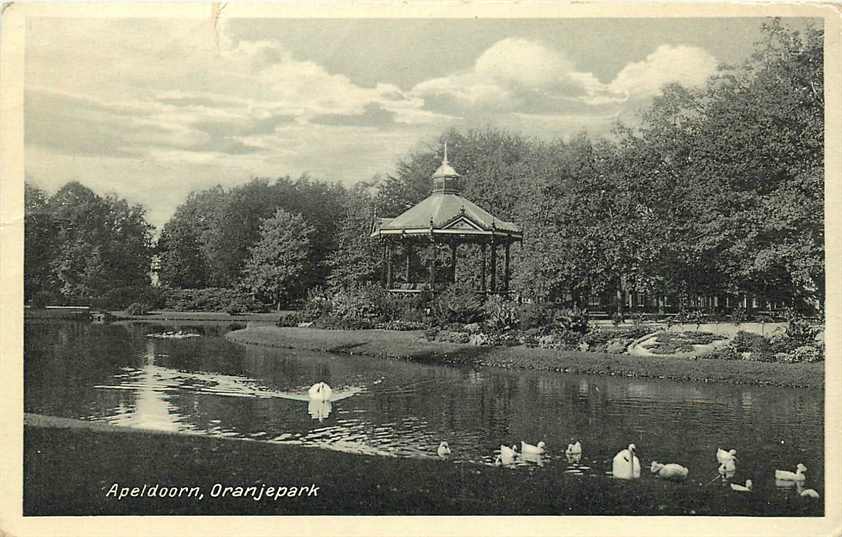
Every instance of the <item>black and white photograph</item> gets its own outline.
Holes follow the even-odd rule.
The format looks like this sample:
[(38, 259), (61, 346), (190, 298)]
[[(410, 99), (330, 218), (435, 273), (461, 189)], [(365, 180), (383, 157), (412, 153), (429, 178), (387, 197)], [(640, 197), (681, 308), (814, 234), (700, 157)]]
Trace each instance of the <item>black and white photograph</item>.
[[(337, 14), (238, 11), (236, 3), (197, 6), (188, 14), (142, 5), (133, 13), (98, 13), (96, 6), (5, 10), (5, 29), (20, 31), (20, 178), (5, 176), (3, 190), (20, 194), (18, 216), (3, 213), (4, 230), (19, 233), (20, 266), (4, 298), (22, 350), (3, 344), (4, 362), (18, 364), (4, 384), (20, 386), (19, 413), (3, 414), (21, 440), (10, 448), (21, 490), (10, 502), (23, 523), (111, 516), (235, 515), (245, 520), (294, 515), (317, 526), (324, 515), (477, 517), (493, 526), (489, 515), (525, 516), (509, 532), (528, 532), (536, 514), (552, 518), (553, 535), (581, 516), (690, 521), (685, 533), (727, 520), (777, 521), (819, 536), (838, 499), (826, 422), (825, 364), (833, 359), (826, 264), (827, 114), (839, 111), (838, 94), (829, 92), (829, 42), (839, 45), (838, 19), (819, 9), (682, 12), (642, 15), (620, 4), (589, 17), (560, 5), (526, 18), (527, 5), (512, 4), (488, 17), (471, 3), (410, 11), (349, 8)], [(427, 535), (447, 532), (432, 522)]]

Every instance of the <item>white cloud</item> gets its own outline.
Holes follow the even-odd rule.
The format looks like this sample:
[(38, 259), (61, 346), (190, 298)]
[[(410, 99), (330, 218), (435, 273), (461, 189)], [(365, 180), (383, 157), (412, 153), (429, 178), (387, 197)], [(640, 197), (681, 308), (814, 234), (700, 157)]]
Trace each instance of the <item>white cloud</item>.
[(153, 223), (160, 225), (191, 189), (241, 182), (254, 175), (273, 176), (306, 172), (347, 181), (361, 180), (390, 169), (402, 153), (448, 127), (496, 124), (534, 134), (563, 135), (586, 127), (605, 133), (613, 118), (629, 109), (629, 103), (653, 96), (664, 82), (700, 83), (712, 72), (716, 61), (701, 48), (661, 46), (641, 61), (628, 64), (607, 84), (574, 64), (563, 52), (526, 38), (504, 38), (482, 52), (468, 69), (402, 89), (385, 79), (366, 86), (308, 59), (294, 55), (278, 40), (234, 41), (222, 25), (217, 33), (207, 20), (179, 19), (120, 20), (116, 19), (33, 19), (27, 32), (26, 107), (27, 172), (48, 188), (74, 178), (105, 192), (113, 188), (151, 207)]
[(717, 62), (708, 52), (696, 47), (662, 45), (643, 60), (626, 65), (611, 82), (604, 83), (591, 73), (579, 70), (561, 51), (551, 49), (537, 42), (519, 38), (507, 38), (496, 43), (482, 53), (470, 70), (418, 83), (411, 93), (424, 99), (428, 108), (464, 115), (478, 112), (513, 112), (552, 116), (575, 113), (587, 115), (603, 115), (617, 112), (626, 101), (653, 97), (665, 83), (674, 82), (695, 86), (702, 84), (715, 70)]
[(717, 62), (715, 58), (703, 49), (696, 47), (662, 45), (640, 62), (631, 63), (624, 67), (609, 85), (612, 91), (637, 96), (655, 96), (665, 84), (676, 82), (689, 86), (701, 86), (717, 67)]

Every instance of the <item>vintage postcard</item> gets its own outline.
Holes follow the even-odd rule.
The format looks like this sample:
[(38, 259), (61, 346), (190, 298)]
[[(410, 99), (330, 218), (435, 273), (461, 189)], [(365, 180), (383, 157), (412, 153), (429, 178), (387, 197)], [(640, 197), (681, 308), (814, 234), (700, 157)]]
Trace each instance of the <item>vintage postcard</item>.
[(289, 535), (510, 535), (514, 533), (597, 535), (840, 535), (839, 394), (839, 302), (832, 268), (841, 233), (830, 209), (840, 196), (840, 5), (469, 3), (346, 3), (317, 7), (302, 3), (255, 5), (5, 4), (0, 32), (2, 304), (3, 443), (0, 535)]

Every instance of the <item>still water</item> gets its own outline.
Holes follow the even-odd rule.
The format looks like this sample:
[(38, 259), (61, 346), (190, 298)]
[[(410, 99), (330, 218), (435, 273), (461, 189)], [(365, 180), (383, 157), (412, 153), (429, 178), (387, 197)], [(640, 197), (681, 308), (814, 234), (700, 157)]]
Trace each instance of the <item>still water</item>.
[[(808, 466), (806, 486), (823, 493), (823, 391), (690, 383), (491, 369), (476, 370), (319, 353), (240, 346), (223, 339), (224, 332), (244, 326), (214, 323), (119, 323), (104, 325), (70, 322), (30, 322), (25, 327), (25, 411), (133, 427), (294, 444), (391, 457), (435, 457), (440, 440), (450, 443), (453, 464), (493, 464), (499, 444), (546, 441), (548, 452), (540, 461), (522, 461), (510, 470), (532, 472), (548, 467), (576, 474), (609, 474), (614, 453), (635, 442), (645, 474), (653, 460), (690, 467), (690, 479), (703, 484), (717, 476), (716, 448), (736, 448), (740, 460), (734, 482), (752, 479), (757, 492), (780, 495), (795, 494), (797, 490), (771, 478), (776, 468), (793, 470), (798, 462)], [(339, 400), (325, 403), (309, 402), (306, 389), (320, 380), (332, 386)], [(580, 440), (585, 450), (580, 464), (569, 465), (563, 453), (567, 443)], [(168, 330), (181, 330), (202, 336), (172, 340), (150, 337)]]

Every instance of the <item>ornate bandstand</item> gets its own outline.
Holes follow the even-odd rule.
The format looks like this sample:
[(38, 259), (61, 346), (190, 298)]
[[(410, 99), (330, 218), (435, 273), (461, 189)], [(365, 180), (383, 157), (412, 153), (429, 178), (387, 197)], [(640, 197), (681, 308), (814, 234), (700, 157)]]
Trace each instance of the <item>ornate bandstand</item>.
[[(464, 245), (478, 249), (480, 262), (473, 279), (480, 291), (508, 294), (510, 277), (510, 249), (512, 244), (522, 241), (522, 230), (518, 225), (498, 218), (460, 195), (462, 177), (448, 164), (446, 144), (443, 161), (432, 177), (433, 189), (428, 197), (395, 218), (376, 218), (370, 237), (383, 243), (384, 286), (392, 292), (419, 292), (423, 290), (436, 290), (456, 281), (460, 247)], [(425, 265), (426, 281), (418, 281), (412, 262), (426, 248)], [(504, 251), (501, 281), (498, 277), (498, 251)], [(450, 255), (449, 264), (441, 261), (441, 250), (448, 247)]]

